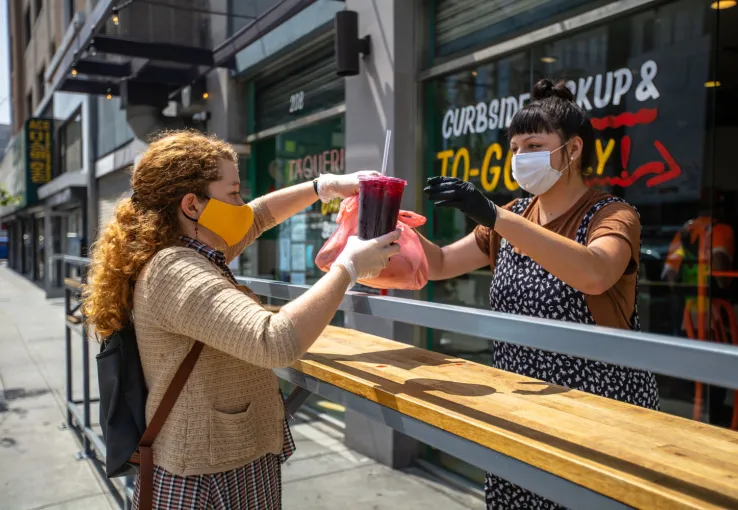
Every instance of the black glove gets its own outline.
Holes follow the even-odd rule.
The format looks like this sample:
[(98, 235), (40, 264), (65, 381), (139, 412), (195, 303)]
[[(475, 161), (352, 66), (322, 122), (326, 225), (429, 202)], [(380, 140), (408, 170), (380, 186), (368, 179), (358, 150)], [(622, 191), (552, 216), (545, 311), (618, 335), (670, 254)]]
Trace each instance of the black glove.
[(452, 207), (457, 209), (479, 224), (493, 229), (497, 218), (496, 205), (486, 198), (472, 183), (449, 177), (436, 176), (427, 179), (427, 187), (423, 190), (436, 207)]

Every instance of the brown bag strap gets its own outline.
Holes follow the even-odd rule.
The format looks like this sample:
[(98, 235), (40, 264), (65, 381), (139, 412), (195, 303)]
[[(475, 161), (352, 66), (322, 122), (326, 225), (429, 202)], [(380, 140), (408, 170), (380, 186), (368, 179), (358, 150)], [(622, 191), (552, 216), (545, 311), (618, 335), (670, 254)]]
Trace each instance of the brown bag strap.
[(152, 510), (153, 502), (153, 452), (151, 446), (165, 423), (197, 361), (204, 346), (202, 342), (196, 341), (190, 351), (180, 365), (144, 433), (138, 445), (138, 450), (131, 459), (134, 463), (137, 459), (140, 466), (139, 491), (139, 510)]

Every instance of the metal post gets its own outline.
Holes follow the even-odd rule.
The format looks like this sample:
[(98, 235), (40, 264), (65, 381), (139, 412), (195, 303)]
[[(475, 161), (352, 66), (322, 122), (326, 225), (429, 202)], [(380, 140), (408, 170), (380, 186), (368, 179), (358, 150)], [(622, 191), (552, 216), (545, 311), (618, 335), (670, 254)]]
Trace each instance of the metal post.
[(98, 195), (98, 185), (96, 171), (97, 147), (97, 141), (98, 97), (89, 95), (86, 99), (86, 111), (83, 116), (84, 130), (84, 137), (83, 150), (85, 150), (85, 164), (87, 171), (88, 178), (87, 185), (87, 198), (84, 210), (83, 218), (85, 222), (86, 253), (88, 253), (90, 246), (95, 242), (98, 229), (99, 214)]
[(90, 388), (89, 353), (89, 347), (87, 339), (87, 335), (84, 327), (82, 330), (82, 339), (83, 379), (83, 413), (84, 429), (85, 433), (83, 437), (84, 452), (87, 457), (91, 456), (92, 452), (91, 444), (86, 433), (91, 428), (90, 405)]
[[(71, 291), (64, 282), (65, 302), (65, 339), (66, 371), (66, 391), (67, 415), (66, 422), (68, 427), (72, 427), (72, 415), (69, 409), (69, 404), (73, 401), (72, 372), (72, 343), (71, 341), (72, 333), (67, 322), (67, 318), (71, 313)], [(63, 264), (65, 278), (69, 273), (69, 264), (65, 262)]]
[(297, 385), (295, 388), (288, 396), (285, 403), (288, 412), (291, 415), (295, 414), (298, 410), (305, 402), (311, 394), (309, 391)]
[(135, 476), (129, 476), (125, 478), (125, 486), (123, 490), (123, 494), (124, 510), (130, 510), (132, 507), (133, 499), (133, 495), (135, 488), (134, 484)]
[[(81, 310), (82, 324), (81, 334), (82, 340), (83, 366), (83, 415), (85, 436), (84, 443), (84, 452), (87, 457), (94, 455), (94, 451), (91, 447), (90, 441), (88, 437), (88, 432), (91, 431), (90, 386), (90, 371), (89, 348), (87, 330), (84, 325), (85, 323), (84, 309)], [(80, 279), (83, 284), (87, 282), (89, 267), (90, 266), (86, 265), (81, 268), (80, 275)]]

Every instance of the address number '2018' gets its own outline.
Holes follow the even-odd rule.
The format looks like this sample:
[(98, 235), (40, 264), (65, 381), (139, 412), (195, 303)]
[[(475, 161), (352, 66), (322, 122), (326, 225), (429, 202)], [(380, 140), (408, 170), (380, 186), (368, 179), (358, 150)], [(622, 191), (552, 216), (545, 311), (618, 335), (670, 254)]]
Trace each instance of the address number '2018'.
[(291, 95), (290, 100), (290, 104), (289, 113), (297, 112), (304, 108), (304, 99), (305, 95), (303, 91), (301, 91)]

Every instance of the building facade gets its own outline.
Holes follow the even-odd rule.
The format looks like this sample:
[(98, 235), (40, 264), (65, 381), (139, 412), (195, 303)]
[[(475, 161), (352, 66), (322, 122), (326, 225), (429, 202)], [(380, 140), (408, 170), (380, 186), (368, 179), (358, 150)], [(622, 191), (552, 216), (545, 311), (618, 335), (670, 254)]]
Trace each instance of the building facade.
[(26, 119), (33, 116), (37, 107), (43, 100), (47, 92), (45, 76), (51, 62), (71, 20), (70, 11), (81, 9), (85, 0), (9, 0), (8, 10), (11, 70), (12, 124), (14, 133), (20, 131)]
[[(12, 117), (11, 130), (13, 137), (4, 155), (3, 176), (11, 194), (20, 196), (21, 202), (15, 206), (3, 208), (3, 222), (8, 233), (9, 257), (10, 266), (42, 283), (46, 277), (44, 255), (47, 242), (44, 209), (38, 198), (37, 189), (52, 180), (53, 164), (53, 135), (54, 129), (50, 110), (39, 111), (39, 107), (52, 92), (47, 87), (46, 74), (57, 48), (61, 42), (68, 22), (64, 14), (64, 2), (51, 2), (40, 0), (11, 0), (8, 5), (8, 27), (10, 50), (11, 113)], [(33, 153), (38, 159), (30, 160), (31, 149), (29, 135), (35, 138)], [(11, 216), (6, 213), (18, 212)]]

